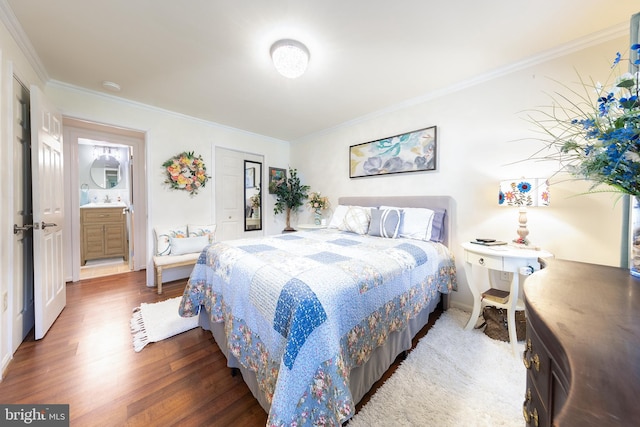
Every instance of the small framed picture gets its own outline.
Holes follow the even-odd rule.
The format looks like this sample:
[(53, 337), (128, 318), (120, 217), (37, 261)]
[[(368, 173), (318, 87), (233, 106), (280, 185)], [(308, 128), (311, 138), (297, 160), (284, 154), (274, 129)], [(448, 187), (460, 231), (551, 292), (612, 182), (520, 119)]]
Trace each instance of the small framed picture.
[(275, 194), (275, 188), (277, 184), (286, 180), (286, 169), (277, 168), (269, 167), (269, 175), (268, 182), (269, 194)]

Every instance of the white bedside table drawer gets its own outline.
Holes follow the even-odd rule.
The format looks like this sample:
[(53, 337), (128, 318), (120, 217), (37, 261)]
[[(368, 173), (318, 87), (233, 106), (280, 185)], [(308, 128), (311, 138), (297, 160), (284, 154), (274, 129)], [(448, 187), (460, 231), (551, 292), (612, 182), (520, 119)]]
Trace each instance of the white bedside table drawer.
[(500, 256), (492, 256), (480, 254), (475, 253), (467, 251), (466, 253), (466, 262), (475, 265), (481, 266), (489, 269), (502, 271), (503, 267), (503, 258)]

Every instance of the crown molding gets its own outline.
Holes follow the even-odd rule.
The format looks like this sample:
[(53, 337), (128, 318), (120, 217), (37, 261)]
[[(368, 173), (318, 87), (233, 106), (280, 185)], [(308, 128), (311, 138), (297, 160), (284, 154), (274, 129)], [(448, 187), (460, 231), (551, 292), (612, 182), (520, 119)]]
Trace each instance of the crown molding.
[[(239, 133), (276, 143), (289, 144), (289, 141), (284, 140), (225, 125), (174, 111), (154, 106), (140, 102), (98, 91), (92, 90), (56, 80), (51, 80), (47, 82), (47, 86), (63, 90), (105, 99), (117, 103), (130, 106), (134, 108), (151, 112), (169, 115), (180, 119), (194, 122), (205, 126), (219, 129), (231, 132)], [(91, 117), (85, 117), (73, 116), (74, 118), (82, 120), (92, 121)], [(63, 117), (66, 112), (63, 111)]]
[(0, 0), (0, 22), (2, 22), (14, 40), (41, 81), (46, 82), (50, 80), (47, 72), (29, 39), (6, 0)]
[(301, 142), (332, 133), (340, 129), (349, 127), (388, 114), (403, 110), (407, 108), (434, 100), (477, 85), (550, 60), (577, 52), (592, 46), (630, 34), (630, 28), (628, 22), (619, 24), (558, 46), (538, 54), (456, 83), (421, 95), (353, 119), (293, 140), (292, 143)]

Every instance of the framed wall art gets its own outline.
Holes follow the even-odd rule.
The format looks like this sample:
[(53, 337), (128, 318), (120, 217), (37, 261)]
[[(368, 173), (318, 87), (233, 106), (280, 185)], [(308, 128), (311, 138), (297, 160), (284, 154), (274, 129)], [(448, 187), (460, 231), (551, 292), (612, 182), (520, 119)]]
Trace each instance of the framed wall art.
[(350, 178), (373, 176), (409, 172), (436, 170), (437, 136), (436, 126), (425, 128), (365, 143), (350, 146), (349, 152)]
[(277, 168), (269, 167), (269, 171), (268, 184), (269, 194), (275, 194), (275, 187), (278, 183), (278, 182), (282, 181), (286, 179), (286, 169)]

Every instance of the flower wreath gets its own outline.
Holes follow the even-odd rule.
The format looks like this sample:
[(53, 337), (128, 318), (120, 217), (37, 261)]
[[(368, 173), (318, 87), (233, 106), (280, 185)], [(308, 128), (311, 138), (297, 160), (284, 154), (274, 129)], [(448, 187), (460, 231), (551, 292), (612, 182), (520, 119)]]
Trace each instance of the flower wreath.
[(193, 152), (187, 152), (185, 151), (171, 158), (163, 163), (167, 176), (165, 183), (169, 184), (172, 189), (183, 190), (187, 191), (192, 195), (197, 194), (198, 189), (205, 187), (206, 183), (210, 178), (206, 173), (206, 168), (201, 155), (196, 156)]

